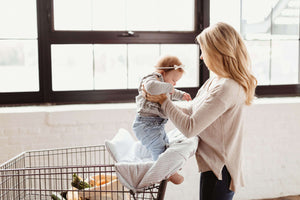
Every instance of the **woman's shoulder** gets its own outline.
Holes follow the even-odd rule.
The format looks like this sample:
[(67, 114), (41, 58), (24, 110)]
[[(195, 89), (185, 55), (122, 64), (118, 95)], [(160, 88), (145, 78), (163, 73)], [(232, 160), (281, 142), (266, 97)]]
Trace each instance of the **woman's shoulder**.
[(237, 82), (230, 78), (211, 77), (204, 83), (202, 87), (205, 88), (211, 89), (214, 88), (220, 88), (224, 89), (229, 88), (231, 89), (240, 87), (240, 86)]
[(242, 86), (234, 80), (230, 78), (220, 78), (215, 81), (212, 89), (211, 92), (217, 96), (221, 97), (223, 99), (227, 99), (228, 97), (228, 101), (230, 99), (234, 100), (241, 99), (241, 101), (244, 101), (245, 97), (245, 92)]
[(240, 90), (238, 89), (242, 88), (242, 86), (234, 80), (230, 78), (220, 78), (217, 84), (219, 84), (221, 88), (222, 87), (224, 89), (232, 91), (235, 90)]

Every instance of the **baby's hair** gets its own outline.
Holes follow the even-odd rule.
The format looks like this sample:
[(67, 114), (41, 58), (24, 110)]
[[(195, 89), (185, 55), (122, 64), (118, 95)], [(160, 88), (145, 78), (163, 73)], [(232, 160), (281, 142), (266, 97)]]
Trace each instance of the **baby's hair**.
[[(175, 66), (181, 66), (182, 64), (178, 57), (169, 55), (165, 55), (167, 56), (164, 56), (160, 58), (155, 66), (155, 67), (158, 71), (162, 70), (160, 71), (167, 72), (173, 70), (175, 70)], [(185, 71), (181, 68), (177, 68), (176, 70), (178, 70), (179, 72), (183, 72)], [(170, 70), (170, 67), (174, 67), (173, 69), (171, 68)], [(167, 69), (164, 69), (165, 68)]]

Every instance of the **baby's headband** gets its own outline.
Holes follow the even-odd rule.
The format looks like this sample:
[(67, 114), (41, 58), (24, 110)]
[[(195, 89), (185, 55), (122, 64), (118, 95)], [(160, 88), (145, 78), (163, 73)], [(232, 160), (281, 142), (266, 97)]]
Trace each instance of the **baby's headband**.
[(181, 65), (177, 66), (179, 65), (175, 65), (172, 67), (157, 67), (157, 69), (175, 69), (176, 70), (180, 68), (182, 69), (185, 68), (185, 65)]

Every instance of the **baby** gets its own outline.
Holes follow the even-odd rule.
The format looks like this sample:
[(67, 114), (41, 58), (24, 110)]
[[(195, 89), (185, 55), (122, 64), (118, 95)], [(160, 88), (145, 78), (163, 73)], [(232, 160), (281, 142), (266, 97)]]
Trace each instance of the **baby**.
[[(136, 136), (141, 142), (151, 153), (153, 160), (157, 160), (160, 154), (165, 151), (169, 143), (168, 138), (165, 131), (165, 125), (167, 121), (167, 117), (162, 110), (159, 104), (151, 102), (145, 99), (143, 95), (143, 87), (150, 95), (166, 94), (170, 99), (179, 100), (191, 100), (191, 96), (187, 93), (173, 88), (176, 84), (176, 83), (182, 76), (184, 72), (183, 66), (181, 62), (177, 57), (173, 56), (165, 56), (160, 59), (155, 67), (156, 71), (142, 78), (138, 90), (139, 94), (136, 98), (137, 108), (137, 115), (135, 120), (133, 124), (133, 130)], [(183, 182), (184, 178), (177, 173), (174, 174), (168, 179), (175, 184), (179, 184)]]

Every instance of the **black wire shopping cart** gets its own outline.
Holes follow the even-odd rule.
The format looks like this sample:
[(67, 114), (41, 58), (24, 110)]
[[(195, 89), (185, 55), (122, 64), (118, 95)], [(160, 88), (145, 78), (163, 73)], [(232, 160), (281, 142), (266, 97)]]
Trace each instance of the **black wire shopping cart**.
[(24, 152), (0, 166), (0, 200), (61, 200), (65, 199), (70, 200), (137, 200), (163, 200), (167, 184), (165, 180), (157, 184), (150, 186), (142, 191), (134, 193), (123, 186), (119, 181), (116, 175), (114, 161), (106, 150), (105, 145), (93, 146), (40, 150)]

